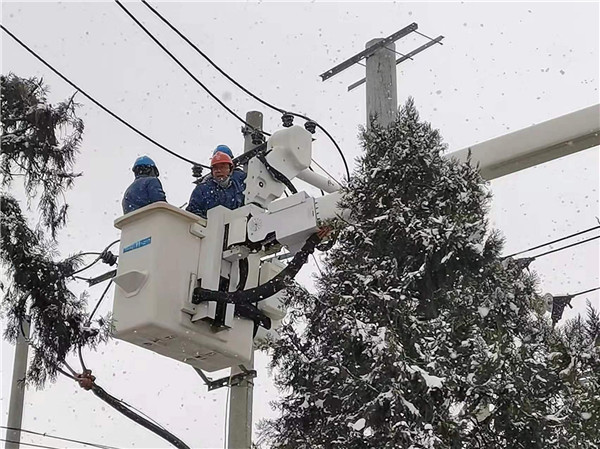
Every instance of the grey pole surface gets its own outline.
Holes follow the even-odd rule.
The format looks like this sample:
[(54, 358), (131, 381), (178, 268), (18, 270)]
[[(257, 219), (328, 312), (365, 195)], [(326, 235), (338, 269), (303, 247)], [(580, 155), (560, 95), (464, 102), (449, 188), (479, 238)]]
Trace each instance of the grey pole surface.
[[(230, 387), (229, 419), (228, 438), (228, 449), (250, 449), (252, 441), (252, 417), (253, 395), (253, 379), (241, 381), (238, 385)], [(251, 111), (246, 114), (246, 122), (255, 128), (262, 130), (263, 122), (263, 114), (257, 111)], [(244, 132), (244, 153), (256, 147), (252, 142), (251, 132)], [(249, 370), (254, 369), (254, 355), (252, 355), (251, 362), (245, 367)], [(242, 372), (238, 367), (232, 367), (231, 372), (231, 376)]]
[[(29, 347), (27, 341), (29, 334), (30, 327), (29, 323), (26, 319), (22, 324), (23, 332), (26, 335), (19, 334), (16, 345), (15, 350), (11, 388), (8, 414), (7, 427), (21, 429), (24, 402), (25, 386), (23, 381), (25, 378), (28, 360), (28, 351)], [(7, 442), (5, 448), (8, 449), (19, 449), (21, 433), (20, 430), (7, 430), (6, 435), (6, 439), (16, 443)]]
[[(396, 72), (395, 47), (395, 43), (390, 43), (366, 58), (366, 94), (367, 128), (370, 128), (370, 122), (373, 115), (377, 115), (377, 120), (382, 126), (386, 126), (394, 120), (397, 110), (397, 79)], [(383, 39), (378, 38), (368, 41), (365, 47), (367, 48)]]

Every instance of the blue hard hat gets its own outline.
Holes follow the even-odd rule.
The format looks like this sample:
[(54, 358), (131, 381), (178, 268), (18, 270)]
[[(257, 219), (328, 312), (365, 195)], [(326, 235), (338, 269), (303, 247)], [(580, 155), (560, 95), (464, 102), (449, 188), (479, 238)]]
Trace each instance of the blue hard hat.
[(147, 166), (156, 167), (156, 166), (153, 160), (147, 156), (143, 155), (145, 156), (138, 157), (135, 162), (133, 166), (133, 168), (135, 168), (141, 166)]
[(217, 152), (221, 152), (226, 154), (231, 158), (233, 159), (234, 158), (232, 150), (227, 146), (225, 145), (218, 145), (213, 152), (213, 157)]

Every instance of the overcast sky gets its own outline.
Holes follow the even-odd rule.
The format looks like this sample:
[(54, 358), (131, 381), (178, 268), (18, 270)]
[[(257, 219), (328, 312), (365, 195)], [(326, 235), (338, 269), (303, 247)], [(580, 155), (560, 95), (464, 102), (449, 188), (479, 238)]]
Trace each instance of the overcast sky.
[[(439, 129), (452, 151), (599, 103), (599, 3), (278, 3), (153, 3), (166, 17), (237, 80), (271, 103), (314, 117), (337, 139), (350, 163), (361, 153), (357, 135), (365, 119), (365, 85), (347, 93), (347, 86), (364, 76), (364, 68), (356, 65), (324, 83), (318, 75), (356, 53), (372, 38), (385, 37), (415, 21), (427, 36), (445, 35), (444, 45), (436, 45), (398, 66), (398, 99), (400, 104), (412, 95), (423, 118)], [(216, 144), (227, 143), (239, 154), (243, 143), (239, 123), (204, 92), (125, 16), (115, 3), (2, 3), (2, 23), (88, 93), (161, 143), (191, 159), (206, 163)], [(61, 254), (99, 250), (120, 236), (112, 222), (121, 215), (120, 197), (132, 179), (131, 166), (136, 157), (146, 153), (157, 162), (169, 202), (178, 206), (186, 202), (193, 187), (190, 166), (152, 146), (79, 95), (86, 130), (75, 170), (84, 173), (67, 197), (71, 209), (69, 225), (60, 233)], [(223, 448), (226, 401), (225, 389), (210, 393), (190, 367), (122, 342), (114, 341), (85, 357), (102, 387), (152, 416), (191, 446), (201, 448)], [(491, 223), (505, 234), (507, 254), (598, 225), (599, 152), (597, 147), (493, 181)], [(27, 390), (23, 428), (122, 447), (162, 448), (168, 445), (68, 381), (61, 379), (43, 391)], [(140, 2), (126, 4), (226, 104), (241, 115), (254, 108), (265, 113), (265, 130), (280, 129), (280, 118), (238, 91), (156, 19)], [(599, 286), (598, 245), (596, 241), (534, 261), (532, 266), (540, 275), (542, 292), (571, 293)], [(2, 33), (2, 73), (42, 77), (51, 88), (50, 99), (55, 103), (74, 93), (72, 89)], [(267, 402), (277, 396), (266, 369), (266, 356), (256, 355), (259, 375), (255, 385), (254, 421), (274, 414)], [(313, 158), (339, 179), (344, 173), (338, 153), (322, 133), (316, 133)], [(6, 423), (13, 349), (2, 342), (2, 425)], [(572, 317), (585, 310), (586, 298), (599, 307), (597, 292), (576, 298), (564, 317)], [(397, 43), (397, 51), (405, 53), (427, 42), (424, 37), (412, 34)], [(310, 288), (314, 263), (302, 270), (299, 279)], [(58, 445), (50, 440), (24, 436), (24, 441)], [(88, 289), (94, 303), (104, 285)], [(100, 312), (110, 311), (113, 297), (108, 297)]]

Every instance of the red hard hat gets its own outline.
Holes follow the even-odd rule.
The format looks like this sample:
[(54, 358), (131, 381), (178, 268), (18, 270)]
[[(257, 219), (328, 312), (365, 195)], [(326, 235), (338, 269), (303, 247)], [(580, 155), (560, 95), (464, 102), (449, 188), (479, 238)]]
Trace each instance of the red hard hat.
[(231, 165), (233, 168), (233, 162), (230, 156), (222, 152), (216, 152), (213, 156), (211, 160), (211, 167), (212, 167), (217, 164), (222, 163), (227, 163)]

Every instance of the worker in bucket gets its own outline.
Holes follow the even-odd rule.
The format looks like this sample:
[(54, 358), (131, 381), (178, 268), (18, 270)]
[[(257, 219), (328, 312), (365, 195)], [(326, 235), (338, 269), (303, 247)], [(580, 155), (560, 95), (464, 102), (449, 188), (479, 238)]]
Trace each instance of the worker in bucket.
[(222, 205), (230, 209), (234, 209), (243, 206), (246, 174), (240, 170), (234, 170), (234, 165), (231, 156), (225, 152), (219, 151), (217, 146), (217, 151), (215, 151), (211, 160), (211, 174), (206, 177), (196, 186), (191, 195), (189, 203), (186, 210), (205, 218), (208, 210), (219, 205)]
[(159, 172), (153, 160), (147, 156), (142, 156), (137, 158), (132, 168), (135, 178), (132, 184), (127, 188), (122, 201), (123, 214), (127, 214), (152, 203), (160, 201), (167, 201), (166, 196), (161, 183), (158, 178)]
[[(232, 179), (237, 180), (240, 184), (244, 185), (246, 176), (245, 172), (239, 167), (234, 167), (234, 168), (231, 174)], [(232, 150), (226, 145), (220, 143), (213, 151), (213, 157), (217, 152), (226, 153), (233, 161), (234, 157)], [(213, 173), (211, 173), (199, 178), (193, 183), (199, 184), (205, 181), (211, 177)]]

